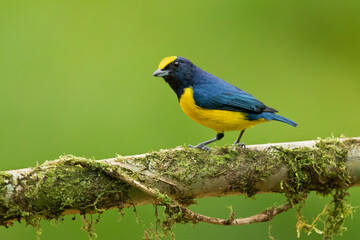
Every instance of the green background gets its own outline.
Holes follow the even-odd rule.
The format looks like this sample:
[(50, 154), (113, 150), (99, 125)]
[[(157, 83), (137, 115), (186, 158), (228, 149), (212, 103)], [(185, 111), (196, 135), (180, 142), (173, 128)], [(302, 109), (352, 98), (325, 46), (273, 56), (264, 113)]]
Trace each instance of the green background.
[[(254, 0), (240, 1), (147, 1), (50, 1), (0, 0), (0, 149), (1, 157), (0, 170), (24, 168), (70, 153), (79, 156), (99, 159), (112, 157), (116, 154), (127, 155), (196, 143), (214, 137), (214, 132), (192, 121), (181, 111), (174, 93), (161, 78), (153, 78), (152, 74), (163, 57), (174, 55), (186, 57), (202, 68), (245, 90), (299, 124), (297, 128), (276, 122), (259, 125), (247, 131), (243, 139), (246, 144), (306, 140), (333, 135), (360, 136), (359, 120), (360, 82), (360, 1), (258, 1)], [(139, 224), (132, 209), (127, 209), (123, 218), (114, 210), (105, 212), (96, 226), (98, 239), (141, 239), (145, 228), (155, 222), (153, 206), (137, 207)], [(215, 226), (201, 223), (196, 225), (179, 225), (175, 227), (176, 239), (267, 239), (268, 222), (246, 226)], [(280, 204), (285, 201), (284, 196), (278, 194), (258, 195), (254, 201), (241, 196), (200, 200), (192, 209), (200, 213), (220, 217), (228, 217), (228, 206), (232, 205), (238, 217), (248, 216), (276, 203)], [(78, 215), (74, 221), (67, 215), (64, 222), (57, 226), (44, 221), (42, 239), (87, 239), (87, 235), (80, 230), (82, 223)], [(277, 239), (296, 239), (296, 213), (292, 210), (273, 219), (272, 235)], [(0, 229), (0, 239), (35, 239), (35, 230), (16, 222), (14, 227)], [(330, 199), (312, 194), (304, 209), (304, 213), (311, 220)], [(356, 213), (345, 222), (348, 229), (340, 239), (358, 238), (360, 214)], [(349, 200), (353, 205), (359, 205), (360, 191), (352, 188)], [(239, 133), (231, 132), (218, 145), (232, 143)], [(300, 239), (321, 239), (315, 232), (309, 236), (303, 233)]]

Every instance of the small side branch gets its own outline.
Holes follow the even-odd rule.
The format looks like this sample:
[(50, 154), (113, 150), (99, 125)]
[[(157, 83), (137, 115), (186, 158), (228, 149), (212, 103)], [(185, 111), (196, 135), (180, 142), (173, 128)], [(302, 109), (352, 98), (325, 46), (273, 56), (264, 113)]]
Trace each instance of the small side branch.
[(279, 207), (268, 209), (261, 212), (252, 216), (244, 218), (240, 218), (234, 219), (234, 214), (232, 213), (229, 219), (222, 219), (213, 217), (209, 217), (204, 215), (198, 214), (191, 211), (189, 209), (183, 208), (182, 209), (185, 213), (187, 217), (194, 220), (213, 224), (218, 225), (245, 225), (249, 224), (269, 221), (273, 219), (273, 217), (279, 214), (288, 210), (292, 207), (291, 204), (287, 203)]

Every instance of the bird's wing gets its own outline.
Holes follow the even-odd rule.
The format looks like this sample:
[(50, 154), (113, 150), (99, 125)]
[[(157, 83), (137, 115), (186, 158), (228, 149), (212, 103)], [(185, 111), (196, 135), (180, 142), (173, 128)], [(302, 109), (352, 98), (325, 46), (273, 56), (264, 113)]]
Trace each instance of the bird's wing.
[(250, 95), (244, 94), (236, 94), (227, 92), (223, 92), (215, 95), (210, 98), (208, 104), (207, 102), (208, 107), (212, 108), (213, 109), (225, 110), (236, 111), (246, 112), (261, 113), (266, 107), (263, 103), (257, 100), (257, 99)]
[[(233, 111), (252, 113), (260, 113), (265, 111), (268, 112), (278, 112), (274, 109), (268, 107), (260, 101), (251, 95), (239, 89), (228, 91), (213, 92), (205, 94), (195, 94), (194, 98), (197, 105), (203, 108)], [(197, 95), (201, 97), (197, 97)]]

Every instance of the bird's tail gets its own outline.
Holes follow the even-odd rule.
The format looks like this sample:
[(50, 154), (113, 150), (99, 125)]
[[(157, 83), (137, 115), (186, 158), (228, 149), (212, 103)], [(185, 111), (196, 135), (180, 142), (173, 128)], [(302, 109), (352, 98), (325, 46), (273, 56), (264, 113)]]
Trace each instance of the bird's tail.
[(274, 113), (268, 112), (263, 112), (262, 114), (265, 119), (268, 120), (274, 120), (282, 122), (290, 125), (294, 127), (298, 126), (296, 125), (298, 124), (293, 121), (285, 117), (278, 115)]

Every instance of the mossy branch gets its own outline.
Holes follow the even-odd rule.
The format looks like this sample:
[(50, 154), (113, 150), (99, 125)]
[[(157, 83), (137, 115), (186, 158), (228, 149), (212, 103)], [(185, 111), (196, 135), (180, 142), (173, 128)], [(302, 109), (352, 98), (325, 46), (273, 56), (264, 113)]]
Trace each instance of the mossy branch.
[[(344, 201), (348, 187), (360, 185), (360, 138), (351, 138), (322, 140), (249, 146), (245, 149), (232, 146), (214, 147), (211, 153), (182, 147), (139, 155), (113, 158), (95, 161), (70, 155), (62, 156), (57, 160), (46, 162), (42, 165), (31, 168), (0, 172), (0, 225), (9, 226), (15, 220), (25, 220), (30, 224), (37, 226), (39, 219), (57, 219), (66, 214), (91, 214), (114, 208), (119, 208), (152, 203), (165, 206), (169, 218), (166, 220), (169, 227), (176, 222), (196, 222), (201, 221), (224, 225), (238, 225), (271, 220), (276, 215), (305, 200), (309, 191), (316, 191), (325, 195), (333, 195), (332, 207), (328, 206), (322, 215), (327, 214), (324, 232), (328, 236), (341, 232), (343, 221), (335, 214), (340, 214), (345, 217), (350, 211)], [(227, 220), (212, 218), (192, 212), (186, 208), (198, 198), (244, 194), (248, 196), (268, 192), (285, 193), (288, 201), (283, 206), (266, 210), (256, 215), (247, 218), (235, 219), (233, 212)], [(321, 231), (315, 228), (315, 224), (308, 224), (301, 215), (298, 207), (298, 229)]]

